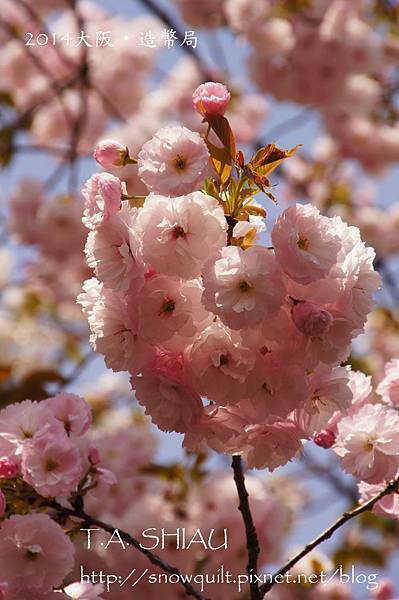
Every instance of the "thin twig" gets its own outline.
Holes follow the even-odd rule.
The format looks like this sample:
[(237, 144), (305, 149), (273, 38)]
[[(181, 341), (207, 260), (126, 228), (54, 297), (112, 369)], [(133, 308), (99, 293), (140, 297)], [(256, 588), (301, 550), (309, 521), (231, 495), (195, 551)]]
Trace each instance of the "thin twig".
[(242, 465), (241, 455), (233, 455), (232, 460), (232, 466), (234, 474), (234, 478), (239, 498), (239, 509), (241, 513), (245, 527), (247, 552), (248, 552), (248, 563), (246, 568), (249, 578), (251, 600), (258, 600), (261, 598), (256, 580), (258, 559), (260, 551), (259, 543), (256, 530), (249, 505), (249, 496), (245, 484), (245, 480)]
[[(159, 6), (155, 0), (141, 0), (142, 3), (168, 27), (176, 32), (178, 38), (184, 38), (184, 33), (179, 26), (165, 10), (160, 6)], [(199, 69), (203, 76), (204, 80), (213, 79), (209, 69), (203, 62), (201, 58), (194, 48), (195, 47), (184, 44), (179, 47), (188, 54), (196, 62)]]
[(304, 557), (310, 553), (315, 548), (323, 542), (327, 540), (339, 529), (349, 521), (361, 514), (368, 511), (372, 510), (376, 503), (386, 496), (392, 493), (398, 493), (399, 489), (399, 476), (392, 481), (378, 494), (365, 503), (350, 512), (346, 512), (340, 517), (328, 528), (321, 534), (307, 545), (291, 559), (286, 562), (284, 566), (274, 573), (270, 581), (262, 585), (259, 589), (260, 594), (259, 598), (263, 598), (281, 578), (279, 577), (285, 574)]
[(31, 47), (25, 44), (24, 41), (17, 33), (7, 22), (0, 20), (0, 25), (10, 36), (21, 44), (28, 58), (39, 72), (46, 78), (53, 93), (55, 98), (57, 98), (64, 113), (65, 119), (68, 124), (72, 126), (72, 115), (62, 95), (59, 82), (55, 79), (46, 65), (36, 53), (32, 51)]
[(311, 118), (313, 117), (313, 113), (309, 107), (306, 107), (298, 112), (298, 113), (279, 123), (274, 126), (268, 131), (267, 131), (263, 137), (264, 139), (272, 141), (276, 138), (284, 134), (302, 126)]
[(357, 502), (358, 498), (356, 487), (348, 485), (335, 473), (329, 468), (316, 462), (305, 452), (302, 457), (302, 461), (307, 469), (313, 473), (321, 476), (339, 493), (346, 496), (350, 500), (353, 502)]
[(126, 532), (116, 527), (89, 515), (83, 510), (64, 508), (55, 501), (48, 502), (49, 507), (54, 509), (63, 515), (81, 519), (86, 524), (90, 526), (94, 524), (110, 534), (114, 534), (116, 528), (121, 539), (128, 544), (133, 547), (148, 558), (150, 562), (171, 575), (176, 575), (189, 596), (191, 596), (199, 600), (211, 600), (206, 598), (190, 584), (177, 568), (172, 566), (163, 560), (157, 555), (141, 546), (138, 540)]

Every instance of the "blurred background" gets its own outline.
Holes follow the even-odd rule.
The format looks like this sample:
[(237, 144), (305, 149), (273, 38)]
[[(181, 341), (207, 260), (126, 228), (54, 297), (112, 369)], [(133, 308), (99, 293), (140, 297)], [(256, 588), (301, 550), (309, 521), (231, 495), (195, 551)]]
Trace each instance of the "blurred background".
[[(364, 334), (357, 340), (349, 362), (378, 384), (386, 361), (399, 356), (399, 103), (399, 3), (395, 0), (124, 0), (117, 3), (107, 0), (0, 0), (0, 288), (0, 407), (28, 398), (41, 399), (56, 391), (70, 390), (89, 399), (97, 419), (105, 421), (114, 432), (129, 428), (139, 449), (144, 429), (156, 449), (146, 455), (157, 477), (162, 464), (168, 481), (173, 485), (177, 467), (188, 470), (196, 459), (204, 472), (229, 468), (229, 456), (191, 457), (181, 449), (181, 436), (161, 433), (150, 425), (134, 402), (127, 375), (107, 371), (101, 358), (89, 348), (87, 323), (75, 301), (84, 280), (91, 276), (84, 260), (85, 229), (81, 223), (82, 204), (80, 190), (85, 180), (98, 168), (91, 155), (97, 140), (108, 136), (128, 145), (132, 157), (160, 126), (177, 122), (201, 131), (201, 119), (191, 106), (191, 92), (204, 80), (225, 82), (233, 96), (227, 115), (241, 147), (248, 154), (261, 145), (274, 142), (285, 149), (302, 143), (300, 150), (272, 177), (277, 204), (266, 206), (271, 224), (278, 212), (294, 201), (311, 202), (327, 215), (338, 214), (361, 229), (362, 237), (377, 250), (376, 264), (385, 282)], [(272, 475), (262, 471), (255, 475), (265, 480), (271, 493), (284, 495), (290, 515), (285, 521), (281, 553), (268, 561), (268, 570), (294, 547), (303, 545), (356, 502), (357, 490), (351, 478), (338, 469), (333, 455), (309, 442), (303, 458)], [(398, 584), (398, 523), (370, 514), (322, 546), (319, 564), (356, 564), (361, 571), (386, 576)], [(363, 582), (325, 598), (371, 598)], [(127, 166), (122, 173), (130, 194), (144, 193), (135, 169)], [(275, 599), (310, 598), (306, 589), (293, 592), (278, 590)]]

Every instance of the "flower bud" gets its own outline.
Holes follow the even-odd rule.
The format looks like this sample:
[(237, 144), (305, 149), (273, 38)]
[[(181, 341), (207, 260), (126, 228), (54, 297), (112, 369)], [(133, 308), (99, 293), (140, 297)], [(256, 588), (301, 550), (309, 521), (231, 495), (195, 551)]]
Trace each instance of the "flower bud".
[(317, 305), (311, 302), (305, 301), (299, 301), (301, 302), (296, 302), (291, 311), (293, 321), (298, 330), (306, 336), (311, 337), (323, 336), (330, 328), (333, 321), (333, 317), (328, 311), (321, 308)]
[(193, 104), (196, 111), (202, 114), (200, 103), (201, 101), (203, 111), (213, 115), (223, 115), (225, 112), (230, 99), (231, 95), (227, 88), (223, 84), (215, 82), (207, 82), (200, 85), (194, 92), (192, 96)]
[(5, 456), (0, 458), (0, 479), (9, 479), (13, 478), (18, 474), (19, 470), (18, 465), (13, 461), (9, 458)]
[(379, 584), (373, 595), (376, 600), (395, 600), (395, 592), (394, 588), (392, 584), (389, 580), (383, 579)]
[(328, 449), (332, 447), (335, 441), (335, 436), (334, 432), (328, 429), (324, 429), (314, 434), (313, 439), (314, 443), (319, 446), (325, 449)]
[(89, 462), (93, 465), (95, 465), (99, 464), (100, 460), (100, 455), (99, 451), (97, 447), (93, 445), (90, 445), (88, 454), (88, 458)]
[(131, 161), (127, 147), (116, 141), (108, 139), (99, 142), (94, 151), (94, 158), (104, 169), (111, 169), (117, 167), (122, 167)]

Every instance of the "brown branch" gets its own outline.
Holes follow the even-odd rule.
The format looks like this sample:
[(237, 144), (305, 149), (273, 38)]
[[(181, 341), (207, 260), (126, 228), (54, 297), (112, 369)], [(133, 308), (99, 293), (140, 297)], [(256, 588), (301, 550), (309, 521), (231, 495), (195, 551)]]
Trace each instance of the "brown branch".
[(259, 589), (259, 598), (263, 598), (272, 588), (276, 583), (276, 579), (280, 580), (280, 576), (286, 574), (290, 569), (315, 548), (323, 542), (329, 539), (335, 532), (352, 519), (365, 512), (372, 510), (376, 503), (389, 494), (399, 492), (399, 476), (392, 481), (378, 494), (365, 503), (350, 512), (346, 512), (340, 517), (328, 528), (316, 538), (308, 544), (282, 567), (272, 575), (271, 580), (264, 584)]
[(258, 559), (260, 551), (259, 543), (249, 504), (249, 496), (245, 484), (245, 480), (242, 465), (241, 455), (233, 455), (232, 460), (232, 466), (234, 474), (234, 478), (239, 498), (239, 504), (238, 508), (241, 512), (245, 528), (247, 552), (248, 552), (248, 563), (246, 569), (249, 577), (250, 593), (251, 600), (258, 600), (261, 598), (258, 586), (256, 582), (257, 568)]
[(148, 558), (150, 562), (158, 567), (165, 572), (178, 577), (181, 584), (184, 588), (188, 596), (192, 596), (198, 600), (209, 600), (199, 592), (196, 588), (186, 581), (179, 570), (161, 559), (159, 556), (141, 546), (138, 540), (126, 532), (114, 526), (104, 522), (88, 514), (82, 509), (72, 509), (64, 508), (55, 501), (49, 501), (48, 507), (54, 509), (62, 515), (80, 519), (87, 525), (95, 525), (112, 535), (117, 528), (120, 537), (123, 541), (132, 546), (137, 550)]

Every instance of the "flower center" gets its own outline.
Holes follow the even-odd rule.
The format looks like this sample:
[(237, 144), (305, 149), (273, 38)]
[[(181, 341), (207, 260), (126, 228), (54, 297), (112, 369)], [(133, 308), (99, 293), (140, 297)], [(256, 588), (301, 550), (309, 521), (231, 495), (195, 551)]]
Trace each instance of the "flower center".
[(39, 555), (41, 552), (41, 547), (38, 545), (37, 545), (34, 544), (30, 546), (26, 548), (26, 557), (29, 559), (36, 559)]
[(165, 298), (162, 304), (161, 309), (161, 314), (164, 313), (169, 314), (173, 312), (175, 308), (175, 304), (174, 300), (169, 298)]
[(178, 155), (177, 156), (174, 162), (174, 165), (176, 169), (181, 171), (185, 169), (186, 165), (186, 161), (182, 156)]
[(176, 225), (173, 229), (173, 237), (176, 239), (180, 238), (184, 238), (186, 237), (186, 233), (183, 228), (182, 226)]
[(364, 445), (364, 449), (368, 452), (370, 452), (374, 450), (374, 442), (372, 439), (368, 439), (365, 443)]
[(247, 281), (243, 280), (239, 282), (238, 287), (239, 290), (244, 293), (249, 291), (253, 288), (252, 287)]
[(58, 465), (58, 463), (52, 459), (48, 459), (45, 465), (45, 469), (47, 472), (51, 472), (57, 469)]
[(262, 385), (262, 389), (265, 393), (270, 394), (272, 394), (272, 392), (267, 383), (268, 382), (264, 382)]
[(221, 354), (219, 358), (219, 366), (223, 366), (229, 363), (229, 358), (227, 354)]
[(309, 240), (305, 237), (300, 237), (297, 242), (297, 244), (298, 248), (305, 251), (308, 250), (309, 246)]

